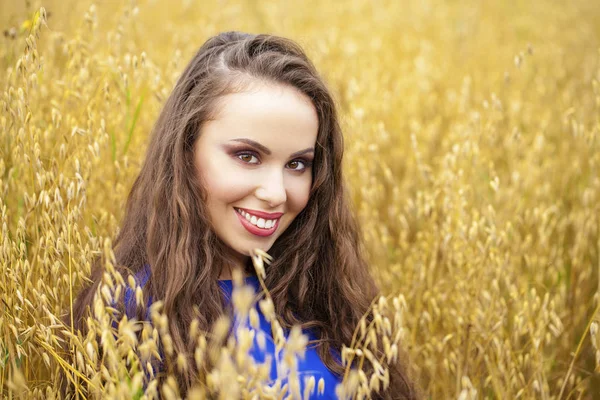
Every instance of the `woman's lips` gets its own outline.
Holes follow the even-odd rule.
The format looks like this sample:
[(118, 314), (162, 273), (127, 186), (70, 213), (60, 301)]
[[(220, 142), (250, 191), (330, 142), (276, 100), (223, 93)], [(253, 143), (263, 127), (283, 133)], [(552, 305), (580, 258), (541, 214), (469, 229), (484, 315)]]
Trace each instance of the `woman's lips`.
[(262, 211), (257, 210), (234, 207), (236, 210), (240, 211), (240, 210), (250, 214), (250, 215), (255, 216), (258, 218), (269, 219), (274, 220), (279, 218), (284, 214), (280, 212), (276, 213), (269, 213)]
[[(266, 237), (272, 235), (276, 230), (279, 224), (280, 217), (274, 218), (275, 222), (271, 228), (260, 228), (249, 221), (240, 213), (239, 208), (234, 211), (243, 227), (249, 232), (257, 236)], [(259, 216), (258, 214), (254, 216)]]

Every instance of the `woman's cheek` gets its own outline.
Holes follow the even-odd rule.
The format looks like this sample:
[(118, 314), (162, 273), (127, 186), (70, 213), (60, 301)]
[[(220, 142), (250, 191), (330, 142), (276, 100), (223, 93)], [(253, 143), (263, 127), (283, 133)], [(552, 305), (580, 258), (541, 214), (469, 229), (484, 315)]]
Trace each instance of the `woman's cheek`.
[(288, 199), (289, 204), (288, 205), (289, 210), (297, 214), (301, 212), (308, 203), (311, 185), (310, 175), (307, 177), (302, 176), (302, 179), (295, 180), (290, 186), (289, 191), (290, 195)]
[(254, 181), (252, 180), (252, 176), (242, 173), (238, 173), (223, 178), (222, 185), (224, 191), (226, 192), (225, 195), (229, 198), (230, 202), (235, 202), (241, 200), (250, 195), (254, 192), (255, 188)]
[(245, 196), (251, 191), (251, 181), (245, 172), (236, 166), (228, 165), (231, 162), (228, 160), (222, 160), (226, 162), (216, 163), (211, 165), (205, 176), (207, 185), (208, 192), (213, 196), (210, 197), (216, 197), (220, 200), (228, 203), (236, 201)]

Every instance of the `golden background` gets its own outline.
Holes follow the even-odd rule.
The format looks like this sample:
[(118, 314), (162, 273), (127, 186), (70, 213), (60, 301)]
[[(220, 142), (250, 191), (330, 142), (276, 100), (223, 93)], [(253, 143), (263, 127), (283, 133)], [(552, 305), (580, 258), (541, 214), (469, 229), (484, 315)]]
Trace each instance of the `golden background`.
[[(385, 294), (401, 294), (406, 301), (404, 344), (429, 399), (478, 398), (600, 399), (598, 316), (600, 285), (600, 3), (593, 1), (426, 1), (150, 1), (97, 1), (0, 2), (1, 113), (0, 118), (0, 299), (0, 379), (3, 395), (51, 393), (58, 366), (50, 337), (60, 317), (90, 270), (90, 263), (116, 231), (128, 190), (139, 169), (150, 129), (180, 72), (206, 38), (227, 30), (278, 34), (298, 41), (318, 68), (338, 102), (345, 138), (345, 173), (366, 242), (371, 267)], [(47, 25), (41, 24), (40, 6), (45, 8)]]

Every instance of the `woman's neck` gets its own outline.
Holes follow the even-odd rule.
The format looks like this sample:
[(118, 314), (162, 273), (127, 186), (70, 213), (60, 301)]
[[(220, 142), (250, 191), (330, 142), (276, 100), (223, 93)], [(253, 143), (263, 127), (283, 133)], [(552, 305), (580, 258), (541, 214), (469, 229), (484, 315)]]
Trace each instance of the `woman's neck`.
[(241, 259), (233, 265), (229, 264), (222, 266), (220, 274), (218, 280), (231, 280), (233, 277), (231, 272), (235, 269), (239, 269), (242, 273), (242, 277), (245, 278), (249, 276), (246, 270), (245, 266), (248, 261), (249, 257), (245, 257), (244, 261)]

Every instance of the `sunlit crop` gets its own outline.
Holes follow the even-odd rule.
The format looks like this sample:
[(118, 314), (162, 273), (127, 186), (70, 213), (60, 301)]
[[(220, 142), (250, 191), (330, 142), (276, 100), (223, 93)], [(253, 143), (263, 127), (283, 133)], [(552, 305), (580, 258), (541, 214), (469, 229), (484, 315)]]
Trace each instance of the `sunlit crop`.
[[(598, 332), (600, 289), (600, 10), (594, 1), (416, 1), (173, 1), (118, 2), (11, 2), (1, 3), (0, 92), (0, 382), (2, 397), (57, 398), (60, 377), (71, 380), (74, 398), (178, 398), (178, 388), (173, 378), (144, 384), (159, 342), (168, 353), (170, 338), (160, 302), (152, 307), (153, 325), (142, 326), (112, 314), (111, 301), (136, 282), (115, 272), (111, 247), (129, 189), (139, 170), (151, 127), (183, 67), (207, 37), (226, 30), (272, 33), (298, 40), (318, 68), (338, 102), (345, 139), (345, 175), (366, 244), (370, 266), (385, 296), (373, 302), (374, 324), (357, 326), (356, 339), (343, 353), (345, 361), (360, 360), (380, 371), (371, 375), (349, 370), (339, 396), (364, 396), (386, 386), (386, 365), (406, 349), (415, 378), (430, 399), (600, 399), (600, 336)], [(274, 315), (273, 332), (281, 351), (287, 355), (288, 386), (265, 387), (266, 371), (243, 353), (252, 330), (238, 331), (238, 341), (226, 339), (230, 321), (223, 319), (209, 333), (194, 325), (189, 330), (198, 347), (193, 360), (206, 371), (189, 398), (310, 395), (297, 392), (293, 359), (301, 354), (306, 339), (295, 329), (286, 342)], [(62, 321), (99, 254), (106, 259), (104, 283), (88, 323), (92, 332), (85, 338)], [(268, 293), (259, 303), (244, 287), (238, 287), (234, 306), (252, 327), (256, 304), (268, 314)], [(379, 361), (369, 349), (378, 341), (386, 350)], [(174, 368), (186, 369), (190, 360), (182, 356)], [(306, 383), (314, 394), (321, 389), (319, 381)], [(259, 273), (266, 258), (255, 257)]]

